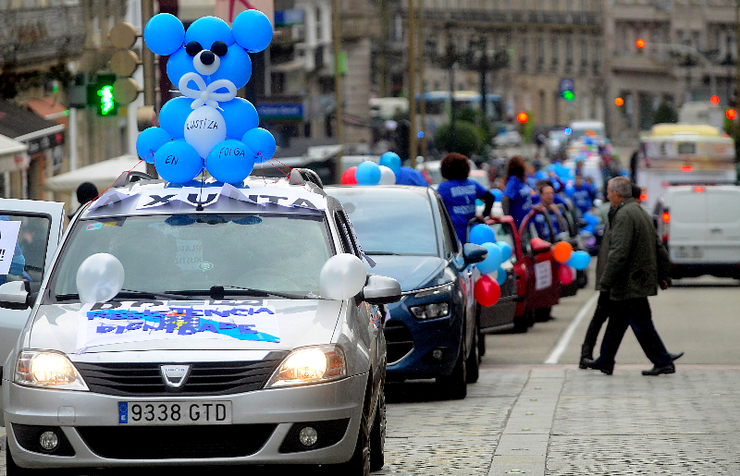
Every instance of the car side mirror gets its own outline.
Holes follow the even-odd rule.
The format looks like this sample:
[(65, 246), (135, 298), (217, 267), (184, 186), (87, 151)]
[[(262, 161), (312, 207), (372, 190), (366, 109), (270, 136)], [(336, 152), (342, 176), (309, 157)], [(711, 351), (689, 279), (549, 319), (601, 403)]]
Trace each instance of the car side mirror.
[(479, 245), (471, 243), (466, 243), (463, 247), (463, 256), (466, 264), (472, 264), (481, 262), (485, 260), (488, 254), (488, 250), (485, 248)]
[(13, 281), (0, 285), (0, 307), (11, 309), (21, 310), (26, 309), (30, 306), (28, 302), (30, 293), (27, 288), (27, 283), (24, 281)]
[(400, 284), (396, 279), (385, 276), (369, 274), (367, 277), (367, 281), (362, 291), (360, 292), (359, 299), (373, 305), (378, 305), (387, 304), (399, 301), (402, 297)]
[(538, 254), (550, 251), (552, 244), (540, 238), (533, 238), (530, 242), (530, 248), (533, 254)]

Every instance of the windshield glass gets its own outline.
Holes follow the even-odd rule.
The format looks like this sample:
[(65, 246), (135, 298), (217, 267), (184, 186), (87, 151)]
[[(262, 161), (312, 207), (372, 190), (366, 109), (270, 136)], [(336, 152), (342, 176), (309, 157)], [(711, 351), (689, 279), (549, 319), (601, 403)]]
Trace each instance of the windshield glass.
[(391, 194), (367, 193), (346, 189), (333, 191), (333, 195), (340, 201), (351, 220), (364, 251), (369, 254), (438, 255), (436, 231), (430, 203), (426, 196), (414, 193), (400, 195), (395, 193)]
[(76, 226), (60, 259), (54, 279), (53, 292), (56, 296), (77, 294), (76, 273), (83, 260), (95, 253), (110, 253), (120, 260), (125, 270), (124, 290), (156, 293), (192, 290), (205, 290), (205, 296), (212, 286), (223, 286), (228, 294), (229, 288), (246, 288), (300, 295), (318, 294), (320, 269), (332, 253), (326, 224), (323, 216), (292, 215), (196, 214), (190, 215), (163, 215), (83, 220)]

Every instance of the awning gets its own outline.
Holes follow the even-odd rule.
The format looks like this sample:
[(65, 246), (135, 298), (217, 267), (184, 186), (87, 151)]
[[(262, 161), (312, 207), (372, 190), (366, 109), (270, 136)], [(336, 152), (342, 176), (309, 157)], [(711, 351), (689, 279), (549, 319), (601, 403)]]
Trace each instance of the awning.
[(67, 127), (68, 125), (68, 118), (69, 112), (67, 107), (62, 104), (53, 96), (49, 96), (44, 98), (30, 100), (27, 105), (29, 109), (39, 116), (45, 119)]
[[(86, 182), (90, 182), (97, 186), (99, 192), (101, 192), (111, 185), (123, 172), (128, 171), (135, 167), (141, 160), (137, 157), (129, 155), (125, 155), (119, 157), (107, 160), (46, 179), (44, 185), (45, 189), (53, 191), (59, 191), (74, 192), (81, 183)], [(144, 162), (139, 168), (141, 171), (145, 171)]]
[(28, 158), (26, 153), (27, 145), (2, 135), (0, 135), (0, 173), (5, 172), (10, 172), (20, 170), (28, 165)]
[(0, 134), (4, 135), (19, 142), (25, 142), (28, 147), (28, 154), (32, 155), (42, 151), (63, 144), (65, 126), (45, 119), (25, 108), (19, 107), (6, 100), (0, 100)]

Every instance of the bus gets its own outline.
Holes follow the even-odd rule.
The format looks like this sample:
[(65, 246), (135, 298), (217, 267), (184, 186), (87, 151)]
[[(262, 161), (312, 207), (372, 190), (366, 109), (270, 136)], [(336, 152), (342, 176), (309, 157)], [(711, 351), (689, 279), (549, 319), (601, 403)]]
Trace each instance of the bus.
[(633, 172), (632, 180), (642, 188), (643, 207), (652, 212), (659, 198), (670, 184), (683, 183), (720, 183), (733, 182), (737, 180), (735, 145), (733, 139), (713, 126), (705, 125), (670, 124), (657, 124), (646, 134), (641, 137), (639, 151), (635, 157), (636, 163), (632, 164)]

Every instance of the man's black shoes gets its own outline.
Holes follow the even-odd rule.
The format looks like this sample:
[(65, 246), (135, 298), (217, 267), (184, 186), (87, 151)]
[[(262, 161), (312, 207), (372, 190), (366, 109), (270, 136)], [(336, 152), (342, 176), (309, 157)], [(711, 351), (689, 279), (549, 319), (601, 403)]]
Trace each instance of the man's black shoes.
[(672, 361), (674, 361), (678, 359), (684, 355), (684, 351), (677, 353), (669, 353), (669, 355)]
[(655, 376), (663, 374), (670, 374), (675, 373), (675, 365), (672, 363), (668, 365), (661, 367), (654, 366), (652, 369), (648, 370), (642, 371), (642, 375), (647, 376)]
[(612, 375), (613, 371), (613, 368), (607, 368), (602, 365), (598, 361), (589, 359), (582, 359), (581, 365), (585, 365), (586, 368), (595, 369), (599, 370), (603, 373), (607, 375)]

